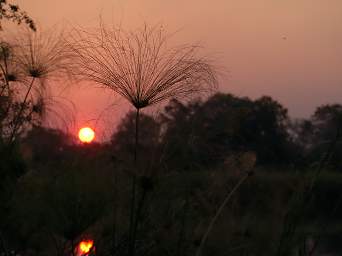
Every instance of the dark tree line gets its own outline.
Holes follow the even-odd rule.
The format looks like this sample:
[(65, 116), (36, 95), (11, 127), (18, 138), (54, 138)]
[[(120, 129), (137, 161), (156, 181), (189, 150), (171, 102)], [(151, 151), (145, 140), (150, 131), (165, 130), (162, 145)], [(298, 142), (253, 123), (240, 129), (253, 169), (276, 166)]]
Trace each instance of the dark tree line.
[[(171, 100), (157, 116), (142, 114), (140, 118), (141, 126), (141, 140), (138, 145), (142, 152), (139, 161), (142, 166), (147, 169), (162, 162), (163, 169), (185, 171), (192, 168), (202, 169), (222, 165), (230, 156), (240, 152), (255, 152), (257, 159), (257, 164), (261, 166), (279, 167), (286, 166), (309, 166), (319, 161), (321, 157), (334, 141), (334, 151), (329, 162), (330, 167), (337, 169), (341, 166), (341, 149), (342, 106), (338, 104), (324, 105), (317, 108), (312, 116), (307, 119), (293, 120), (288, 116), (287, 109), (270, 97), (266, 96), (253, 100), (246, 97), (241, 98), (228, 94), (218, 93), (205, 100), (196, 100), (186, 103), (176, 100)], [(57, 160), (66, 157), (66, 151), (76, 151), (75, 138), (60, 131), (35, 126), (21, 142), (32, 147), (34, 154), (33, 158), (47, 162)], [(134, 137), (132, 133), (135, 127), (135, 116), (134, 112), (128, 112), (119, 124), (109, 143), (105, 147), (110, 150), (113, 158), (117, 161), (128, 164), (132, 162), (134, 147)]]
[[(235, 244), (251, 242), (252, 246), (238, 251), (250, 255), (273, 255), (274, 245), (268, 241), (279, 239), (282, 228), (289, 224), (284, 215), (306, 187), (309, 175), (322, 161), (327, 152), (331, 152), (322, 168), (333, 170), (317, 180), (315, 189), (310, 190), (310, 202), (297, 224), (298, 231), (284, 250), (292, 250), (302, 238), (306, 239), (308, 229), (321, 230), (312, 224), (317, 219), (322, 226), (329, 219), (339, 224), (340, 181), (341, 151), (340, 133), (342, 108), (339, 104), (319, 106), (311, 117), (303, 120), (291, 120), (285, 108), (271, 97), (263, 97), (253, 100), (228, 94), (218, 93), (204, 100), (199, 99), (186, 103), (172, 99), (157, 116), (141, 113), (137, 187), (137, 199), (141, 215), (140, 224), (137, 229), (137, 240), (141, 250), (152, 247), (150, 255), (159, 255), (168, 249), (172, 255), (193, 255), (197, 251), (207, 223), (238, 178), (257, 164), (256, 175), (240, 188), (229, 204), (221, 212), (226, 217), (219, 220), (203, 249), (203, 255), (211, 255), (213, 250), (218, 254)], [(20, 158), (15, 162), (24, 171), (21, 175), (8, 210), (12, 221), (5, 227), (7, 244), (21, 251), (51, 252), (56, 250), (53, 241), (57, 241), (59, 256), (72, 249), (81, 239), (89, 236), (96, 242), (98, 255), (121, 255), (127, 248), (127, 233), (129, 210), (129, 181), (134, 169), (133, 156), (135, 141), (134, 134), (136, 115), (129, 111), (119, 124), (109, 143), (79, 145), (72, 137), (57, 130), (34, 126), (20, 141)], [(330, 240), (338, 239), (338, 231), (331, 230)], [(338, 243), (333, 243), (332, 248), (340, 248)], [(296, 206), (293, 213), (297, 214)], [(49, 232), (50, 238), (44, 233)]]
[[(330, 166), (334, 168), (341, 166), (341, 142), (340, 144), (342, 106), (337, 104), (319, 106), (310, 119), (291, 120), (285, 107), (270, 97), (264, 96), (255, 100), (237, 97), (230, 94), (217, 93), (206, 100), (196, 100), (189, 103), (183, 103), (177, 100), (172, 100), (159, 115), (153, 118), (147, 115), (142, 115), (142, 139), (140, 147), (146, 153), (145, 160), (154, 153), (162, 157), (166, 167), (170, 169), (184, 170), (194, 168), (205, 168), (223, 164), (229, 156), (241, 152), (255, 152), (257, 159), (257, 164), (263, 166), (272, 166), (276, 167), (309, 165), (319, 161), (322, 155), (332, 142), (336, 141), (335, 149), (330, 161)], [(133, 149), (133, 140), (129, 139), (135, 122), (133, 113), (128, 113), (119, 126), (118, 130), (112, 137), (112, 143), (115, 154), (119, 157), (128, 157)], [(154, 159), (158, 158), (155, 154)]]

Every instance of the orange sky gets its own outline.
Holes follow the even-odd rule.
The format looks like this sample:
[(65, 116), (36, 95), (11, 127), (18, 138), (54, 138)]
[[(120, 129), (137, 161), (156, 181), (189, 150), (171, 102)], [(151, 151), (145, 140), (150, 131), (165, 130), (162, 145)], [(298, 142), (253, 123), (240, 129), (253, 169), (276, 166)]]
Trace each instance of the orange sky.
[[(342, 0), (336, 0), (171, 0), (35, 0), (17, 0), (16, 2), (43, 26), (64, 22), (86, 26), (93, 26), (98, 23), (100, 13), (106, 22), (121, 22), (125, 28), (136, 27), (144, 23), (162, 23), (171, 31), (179, 30), (176, 36), (179, 41), (187, 43), (195, 42), (204, 45), (209, 53), (218, 57), (218, 63), (230, 71), (220, 86), (220, 90), (242, 96), (256, 97), (267, 94), (278, 100), (288, 108), (292, 117), (308, 117), (318, 104), (342, 102)], [(84, 87), (80, 93), (69, 90), (70, 97), (75, 101), (78, 114), (77, 125), (95, 118), (114, 100), (102, 91)], [(122, 111), (112, 110), (105, 119), (114, 122), (121, 115)], [(115, 103), (121, 106), (124, 102), (116, 100)]]

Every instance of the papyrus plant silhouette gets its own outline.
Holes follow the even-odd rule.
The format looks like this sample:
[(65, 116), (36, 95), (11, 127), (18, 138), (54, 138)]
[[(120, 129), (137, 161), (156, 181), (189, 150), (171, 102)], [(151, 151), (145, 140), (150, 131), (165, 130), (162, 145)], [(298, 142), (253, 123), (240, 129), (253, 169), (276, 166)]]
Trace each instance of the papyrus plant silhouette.
[[(14, 36), (3, 36), (1, 48), (1, 58), (0, 67), (2, 80), (2, 86), (0, 91), (0, 95), (3, 99), (7, 99), (8, 106), (6, 112), (10, 120), (7, 125), (8, 131), (6, 137), (11, 144), (20, 132), (26, 120), (34, 113), (41, 114), (44, 109), (43, 98), (46, 82), (54, 78), (62, 78), (70, 68), (70, 52), (64, 39), (63, 35), (63, 31), (59, 31), (54, 28), (46, 31), (40, 30), (34, 31), (26, 29), (19, 30)], [(12, 108), (12, 113), (9, 112)]]
[(145, 26), (139, 29), (129, 32), (119, 28), (108, 28), (101, 24), (100, 28), (95, 31), (76, 30), (71, 43), (77, 65), (77, 74), (84, 79), (92, 81), (122, 96), (136, 109), (135, 124), (135, 144), (134, 157), (135, 169), (132, 176), (129, 237), (129, 255), (134, 256), (137, 222), (139, 218), (136, 214), (136, 191), (138, 164), (139, 132), (139, 112), (144, 108), (172, 98), (187, 97), (195, 93), (201, 93), (211, 91), (217, 87), (216, 73), (209, 60), (204, 57), (199, 56), (200, 47), (192, 45), (184, 45), (176, 47), (168, 47), (169, 37), (164, 33), (162, 28)]

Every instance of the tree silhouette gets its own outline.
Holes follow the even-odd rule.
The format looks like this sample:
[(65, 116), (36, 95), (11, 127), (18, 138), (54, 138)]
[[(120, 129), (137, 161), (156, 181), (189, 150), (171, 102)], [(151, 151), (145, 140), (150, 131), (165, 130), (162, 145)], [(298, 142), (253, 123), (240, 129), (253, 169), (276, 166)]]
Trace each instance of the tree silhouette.
[(305, 152), (309, 162), (317, 162), (321, 157), (328, 149), (333, 142), (334, 148), (329, 160), (330, 166), (334, 168), (338, 168), (341, 164), (342, 147), (340, 142), (341, 138), (342, 128), (342, 106), (338, 104), (329, 104), (327, 105), (323, 105), (317, 108), (310, 120), (303, 121), (300, 127), (300, 131), (303, 136)]
[[(287, 111), (280, 104), (269, 97), (263, 97), (254, 101), (248, 98), (242, 98), (227, 94), (219, 93), (214, 95), (205, 101), (193, 101), (187, 105), (175, 100), (165, 107), (161, 117), (161, 121), (164, 132), (163, 137), (163, 143), (167, 145), (166, 154), (170, 168), (191, 169), (191, 167), (185, 165), (192, 163), (193, 166), (209, 167), (224, 163), (226, 158), (238, 152), (245, 152), (252, 151), (257, 154), (258, 164), (265, 165), (288, 163), (295, 159), (294, 155), (296, 154), (295, 147), (288, 132), (288, 120)], [(173, 163), (179, 164), (172, 167)]]
[(2, 21), (4, 20), (8, 20), (17, 23), (19, 26), (21, 23), (25, 23), (31, 30), (35, 31), (36, 27), (34, 21), (30, 18), (26, 12), (21, 10), (19, 6), (14, 4), (8, 3), (7, 0), (0, 0), (0, 30), (2, 30)]

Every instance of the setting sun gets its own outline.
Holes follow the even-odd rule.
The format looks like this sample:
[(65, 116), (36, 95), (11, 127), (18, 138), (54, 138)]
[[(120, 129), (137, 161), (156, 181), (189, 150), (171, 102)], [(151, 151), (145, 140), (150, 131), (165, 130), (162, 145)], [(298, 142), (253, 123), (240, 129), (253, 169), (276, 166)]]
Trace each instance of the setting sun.
[(94, 130), (88, 127), (85, 127), (80, 129), (78, 135), (81, 142), (85, 143), (89, 143), (93, 141), (95, 137), (95, 133)]

